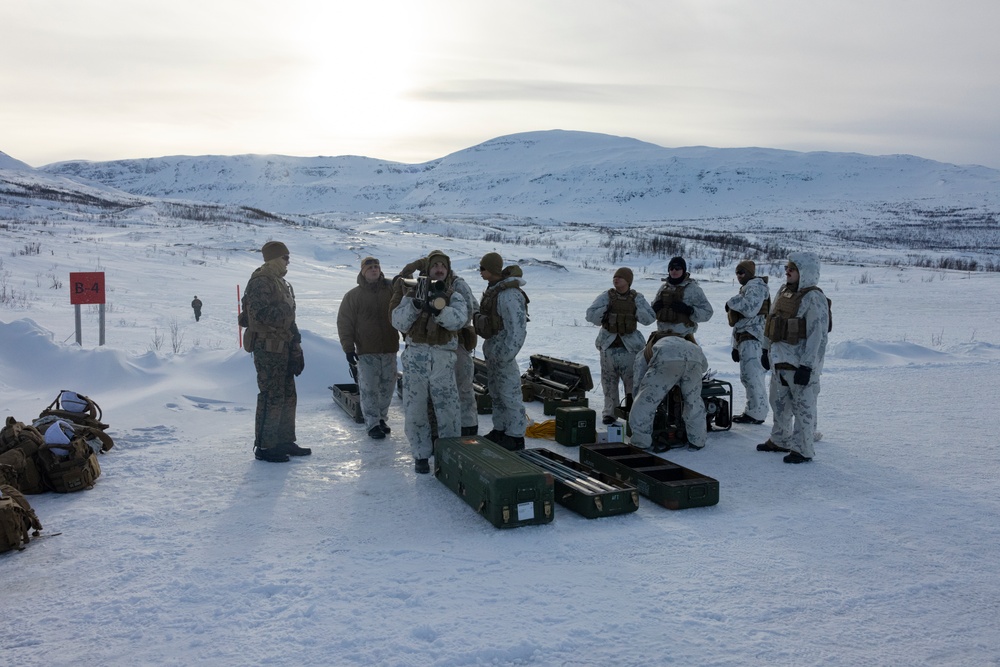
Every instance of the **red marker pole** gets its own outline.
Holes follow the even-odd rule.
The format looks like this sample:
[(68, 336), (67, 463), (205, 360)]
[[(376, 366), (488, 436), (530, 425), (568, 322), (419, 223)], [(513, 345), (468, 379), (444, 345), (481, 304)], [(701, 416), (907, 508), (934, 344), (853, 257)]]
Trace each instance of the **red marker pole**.
[[(237, 308), (238, 320), (241, 313), (240, 287), (238, 283), (236, 287), (237, 304)], [(241, 348), (243, 347), (242, 340), (242, 330), (238, 322), (237, 326), (238, 340), (238, 347)]]

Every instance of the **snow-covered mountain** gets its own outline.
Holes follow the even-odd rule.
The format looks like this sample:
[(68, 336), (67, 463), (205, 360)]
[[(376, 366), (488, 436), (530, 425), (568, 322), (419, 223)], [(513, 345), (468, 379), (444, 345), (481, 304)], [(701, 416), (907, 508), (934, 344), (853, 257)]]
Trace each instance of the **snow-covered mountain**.
[(310, 214), (328, 212), (435, 214), (439, 215), (500, 214), (544, 220), (625, 223), (740, 217), (747, 220), (799, 215), (802, 211), (836, 211), (849, 202), (876, 210), (885, 205), (912, 204), (927, 208), (960, 205), (989, 210), (1000, 208), (1000, 171), (976, 166), (957, 166), (906, 155), (879, 156), (825, 152), (805, 153), (759, 148), (721, 149), (704, 147), (666, 148), (632, 139), (592, 133), (555, 130), (503, 136), (423, 164), (406, 164), (358, 156), (296, 157), (269, 155), (211, 156), (180, 156), (100, 162), (71, 161), (42, 166), (44, 172), (98, 182), (133, 194), (250, 206), (276, 212)]

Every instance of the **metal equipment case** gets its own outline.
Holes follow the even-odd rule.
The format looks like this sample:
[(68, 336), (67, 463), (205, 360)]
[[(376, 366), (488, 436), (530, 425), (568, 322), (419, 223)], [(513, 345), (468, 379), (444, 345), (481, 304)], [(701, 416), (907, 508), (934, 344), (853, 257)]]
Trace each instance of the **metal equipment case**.
[(636, 488), (611, 476), (545, 449), (528, 449), (519, 451), (518, 455), (527, 461), (551, 473), (554, 480), (556, 502), (589, 519), (622, 514), (637, 511), (639, 502), (639, 495)]
[(522, 397), (525, 401), (550, 399), (559, 400), (584, 400), (586, 392), (593, 389), (593, 383), (588, 366), (543, 355), (531, 355), (530, 360), (530, 368), (521, 376), (522, 388)]
[(555, 410), (556, 427), (555, 432), (555, 441), (566, 446), (575, 446), (596, 441), (596, 411), (586, 407), (562, 407)]
[(364, 418), (361, 410), (359, 389), (357, 384), (334, 384), (328, 388), (331, 389), (334, 401), (343, 408), (346, 413), (353, 418), (356, 423), (364, 423)]
[(489, 394), (486, 361), (477, 357), (473, 357), (474, 369), (474, 373), (473, 388), (476, 402), (477, 414), (492, 414), (492, 400)]
[(715, 505), (719, 502), (719, 481), (673, 463), (636, 447), (619, 443), (586, 445), (580, 448), (580, 459), (581, 463), (635, 485), (639, 492), (655, 503), (672, 510)]
[(440, 438), (435, 443), (434, 476), (497, 528), (507, 528), (550, 523), (554, 516), (554, 484), (552, 476), (513, 453), (479, 436), (469, 436), (456, 438)]

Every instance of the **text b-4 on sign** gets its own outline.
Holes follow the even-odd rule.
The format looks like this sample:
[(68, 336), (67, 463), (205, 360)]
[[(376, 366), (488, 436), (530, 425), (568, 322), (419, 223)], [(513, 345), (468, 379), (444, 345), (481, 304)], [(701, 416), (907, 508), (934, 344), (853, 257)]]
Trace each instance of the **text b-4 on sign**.
[(71, 304), (77, 305), (86, 304), (105, 304), (105, 287), (104, 272), (70, 272), (70, 281)]

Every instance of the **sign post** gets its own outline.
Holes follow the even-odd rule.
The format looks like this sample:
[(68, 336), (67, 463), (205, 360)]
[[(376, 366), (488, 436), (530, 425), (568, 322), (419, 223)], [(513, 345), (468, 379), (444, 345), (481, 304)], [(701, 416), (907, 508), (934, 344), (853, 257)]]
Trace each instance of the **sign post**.
[(82, 345), (81, 305), (88, 304), (99, 304), (99, 345), (103, 346), (105, 342), (105, 285), (104, 272), (70, 272), (70, 281), (71, 303), (75, 308), (75, 325), (76, 341), (78, 345)]

